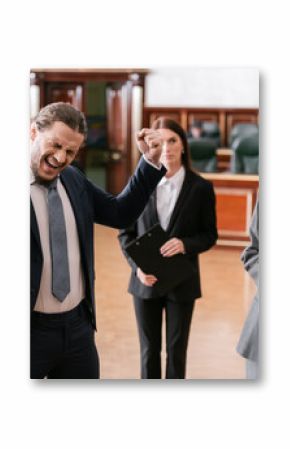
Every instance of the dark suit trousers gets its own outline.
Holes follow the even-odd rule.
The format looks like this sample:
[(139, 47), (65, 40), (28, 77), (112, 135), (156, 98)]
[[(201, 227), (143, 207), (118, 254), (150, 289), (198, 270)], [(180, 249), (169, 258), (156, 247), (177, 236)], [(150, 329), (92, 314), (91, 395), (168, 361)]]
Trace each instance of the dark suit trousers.
[(163, 310), (165, 310), (166, 328), (166, 352), (167, 356), (166, 363), (166, 379), (184, 379), (186, 367), (186, 356), (191, 320), (194, 306), (194, 302), (177, 303), (169, 300), (165, 297), (150, 299), (143, 299), (138, 297), (134, 297), (134, 301), (135, 311), (138, 327), (141, 351), (141, 379), (161, 379), (161, 360), (162, 338), (162, 320)]
[(31, 323), (31, 379), (37, 379), (47, 378), (56, 379), (99, 379), (99, 361), (94, 339), (94, 330), (83, 302), (71, 311), (62, 313), (52, 314), (45, 314), (37, 312), (32, 312)]

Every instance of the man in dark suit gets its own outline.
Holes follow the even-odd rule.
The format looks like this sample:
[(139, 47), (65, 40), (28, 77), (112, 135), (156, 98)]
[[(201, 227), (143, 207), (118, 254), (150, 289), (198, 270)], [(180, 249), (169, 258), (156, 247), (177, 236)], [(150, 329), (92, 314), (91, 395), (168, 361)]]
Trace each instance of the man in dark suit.
[(93, 243), (93, 224), (98, 223), (117, 228), (127, 226), (136, 220), (144, 208), (152, 192), (166, 171), (159, 161), (162, 148), (160, 135), (155, 131), (144, 129), (137, 136), (138, 146), (143, 155), (134, 174), (125, 188), (117, 197), (105, 192), (90, 182), (77, 168), (70, 166), (84, 142), (87, 130), (86, 122), (83, 114), (72, 106), (65, 103), (53, 103), (42, 109), (31, 126), (31, 302), (31, 378), (99, 378), (99, 362), (94, 340), (95, 323)]

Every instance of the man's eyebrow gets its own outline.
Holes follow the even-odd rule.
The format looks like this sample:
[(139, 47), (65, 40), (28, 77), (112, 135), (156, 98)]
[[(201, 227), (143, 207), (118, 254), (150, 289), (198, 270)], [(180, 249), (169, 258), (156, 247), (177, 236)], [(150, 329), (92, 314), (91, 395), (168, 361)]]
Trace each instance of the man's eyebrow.
[(56, 138), (52, 137), (48, 139), (48, 142), (50, 142), (54, 144), (58, 144), (58, 145), (67, 149), (70, 149), (74, 151), (77, 151), (78, 148), (73, 144), (71, 146), (68, 142), (68, 145), (64, 145), (59, 139), (60, 138), (54, 137)]
[(52, 137), (48, 137), (48, 142), (55, 143), (60, 143), (58, 144), (62, 145), (59, 140), (58, 138)]

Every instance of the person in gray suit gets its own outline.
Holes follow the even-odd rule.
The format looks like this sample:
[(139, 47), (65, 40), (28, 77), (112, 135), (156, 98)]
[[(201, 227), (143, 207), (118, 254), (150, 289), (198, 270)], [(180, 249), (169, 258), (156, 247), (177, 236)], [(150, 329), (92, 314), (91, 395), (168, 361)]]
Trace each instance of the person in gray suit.
[(250, 233), (251, 243), (243, 252), (241, 257), (245, 268), (253, 279), (257, 287), (257, 292), (252, 303), (247, 317), (244, 324), (237, 347), (237, 351), (246, 359), (246, 367), (247, 379), (255, 380), (258, 376), (259, 334), (259, 295), (258, 291), (259, 287), (259, 201), (257, 200), (250, 228)]

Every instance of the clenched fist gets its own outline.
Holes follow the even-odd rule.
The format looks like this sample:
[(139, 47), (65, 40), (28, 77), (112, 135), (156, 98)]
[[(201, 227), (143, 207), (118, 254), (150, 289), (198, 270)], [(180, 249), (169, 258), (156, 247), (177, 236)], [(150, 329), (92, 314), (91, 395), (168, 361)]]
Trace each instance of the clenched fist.
[(160, 157), (161, 157), (163, 141), (161, 135), (158, 130), (154, 130), (146, 128), (143, 128), (141, 131), (137, 132), (136, 138), (138, 147), (141, 153), (145, 155), (149, 161), (156, 165), (159, 165)]

